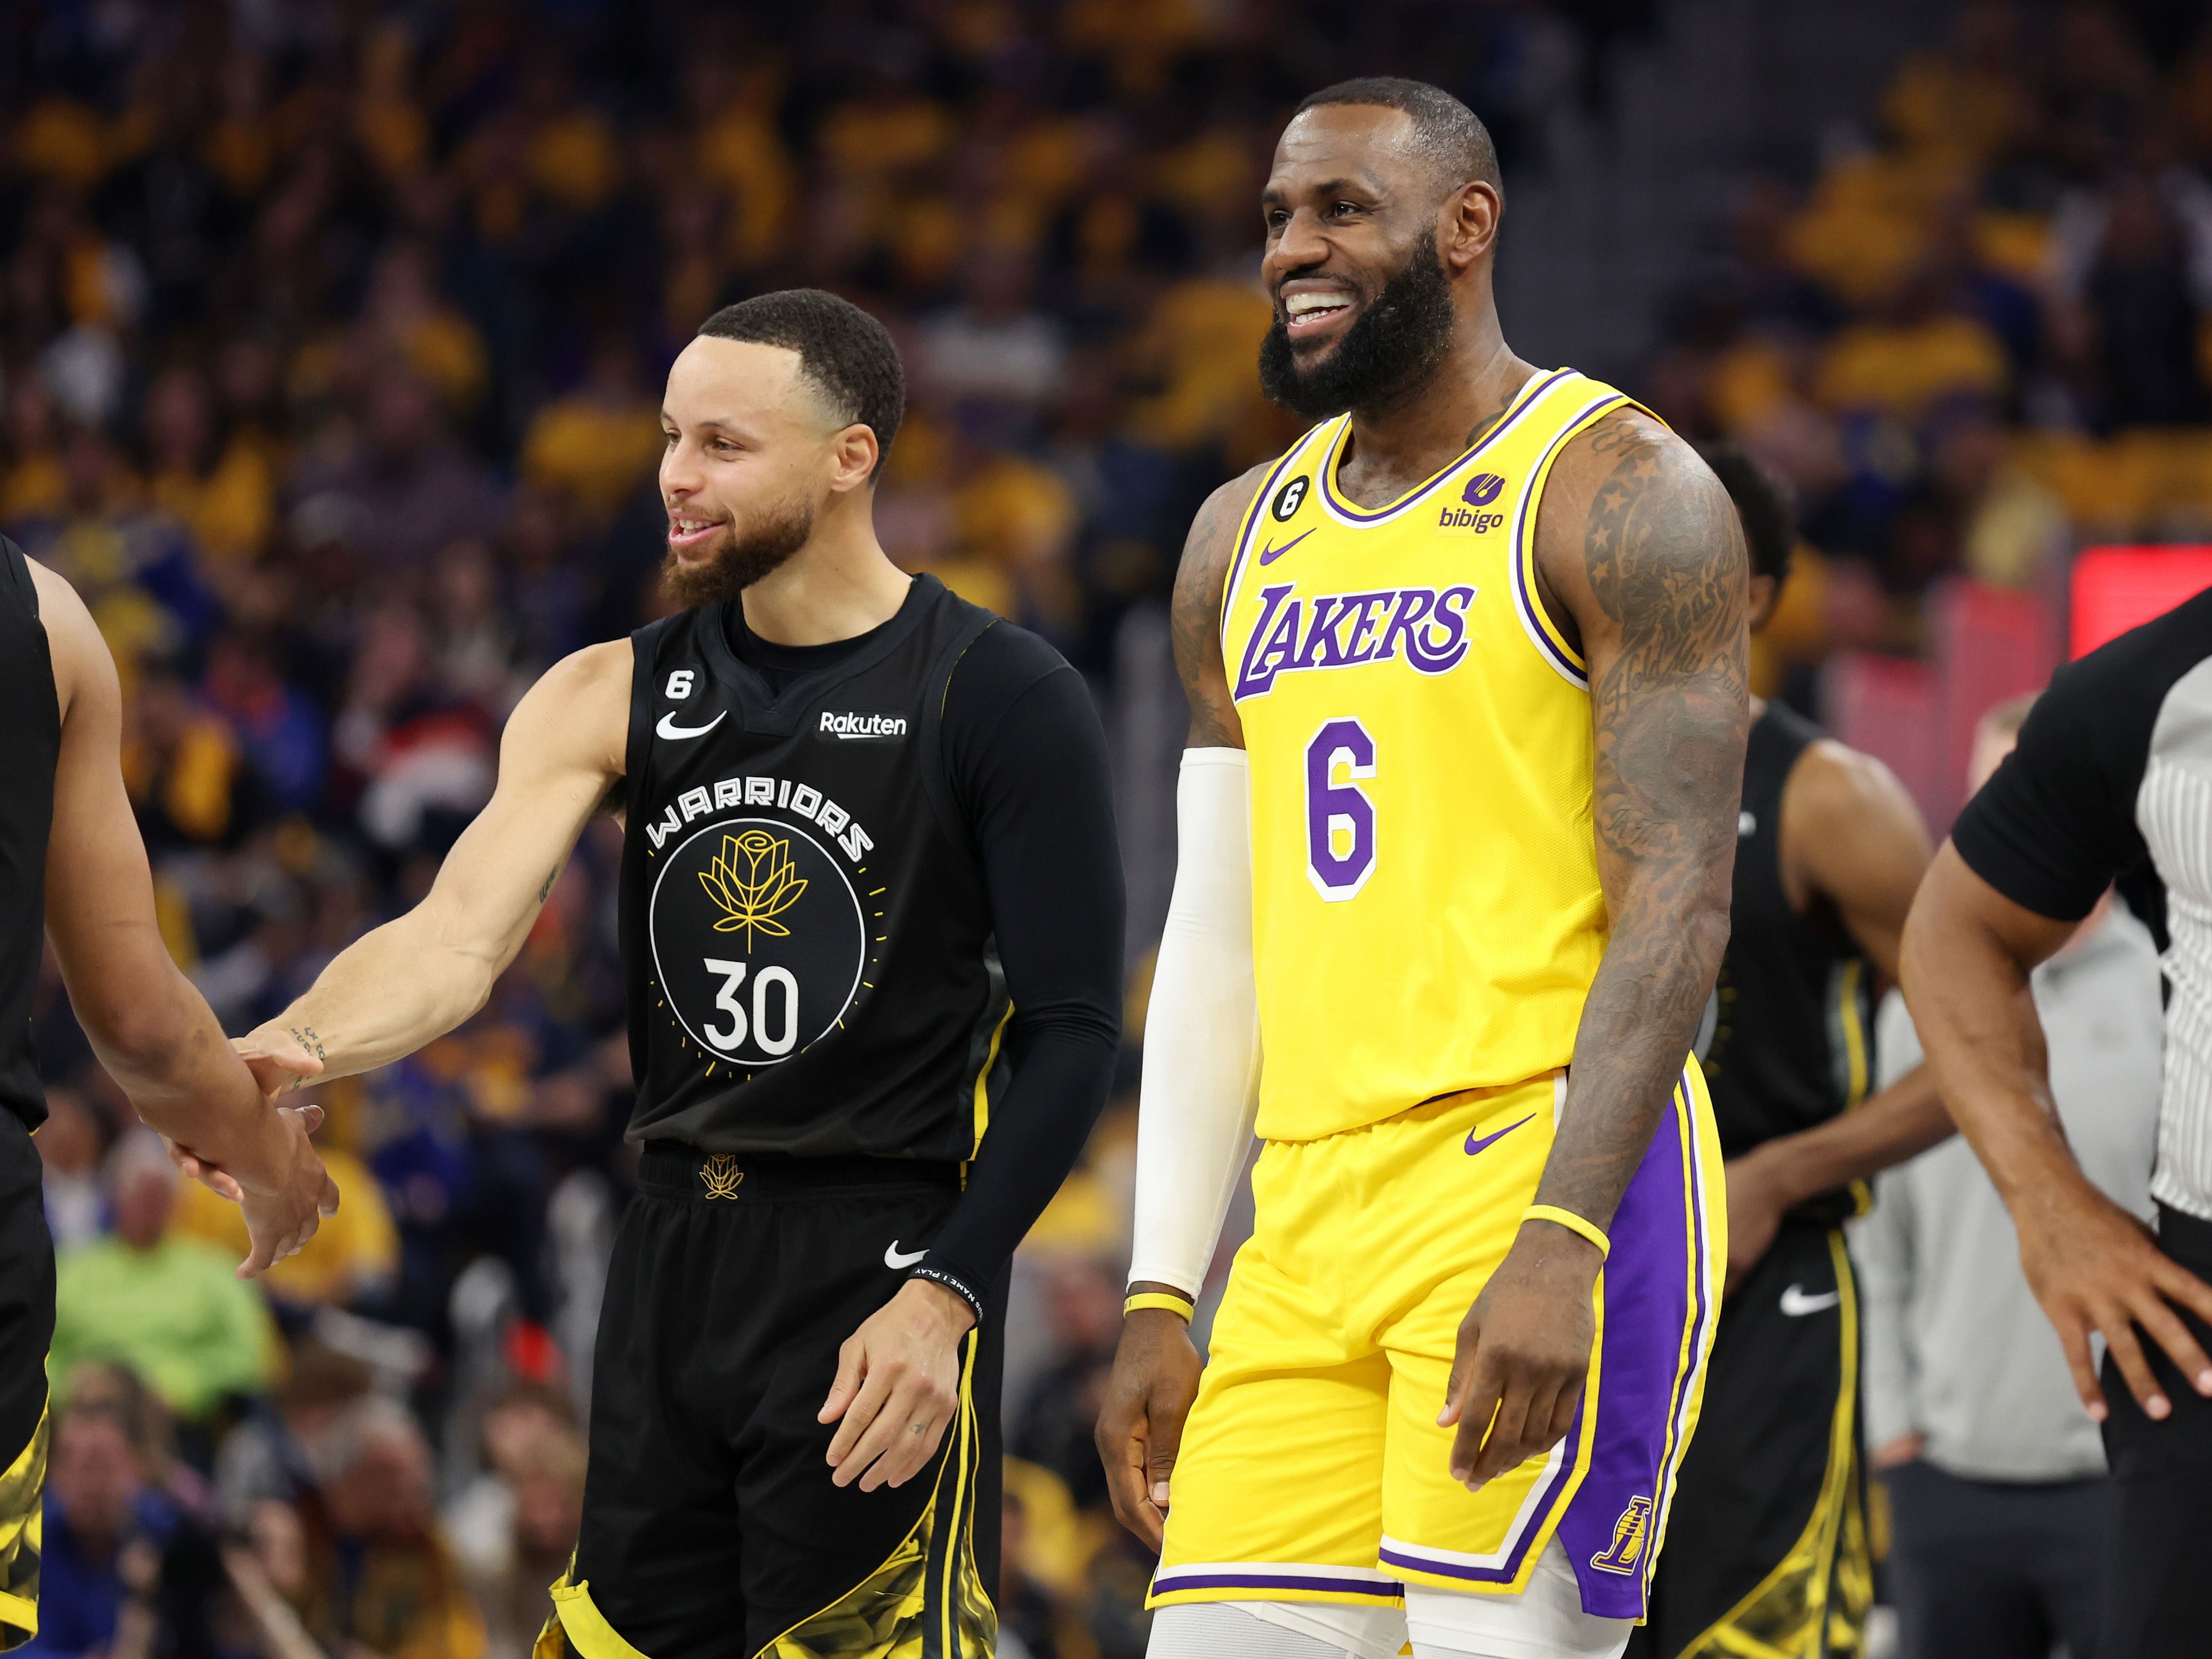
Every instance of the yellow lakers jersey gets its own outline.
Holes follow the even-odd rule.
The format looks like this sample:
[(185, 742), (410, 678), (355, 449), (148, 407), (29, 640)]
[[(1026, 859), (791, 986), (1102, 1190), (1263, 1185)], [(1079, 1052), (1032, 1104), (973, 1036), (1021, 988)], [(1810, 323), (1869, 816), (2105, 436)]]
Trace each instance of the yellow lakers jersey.
[(1348, 501), (1334, 485), (1351, 422), (1343, 416), (1313, 429), (1275, 465), (1247, 514), (1224, 593), (1224, 654), (1249, 757), (1255, 939), (1264, 1066), (1257, 1132), (1270, 1140), (1310, 1139), (1379, 1121), (1444, 1093), (1517, 1082), (1565, 1065), (1607, 935), (1592, 825), (1594, 737), (1585, 665), (1542, 611), (1532, 566), (1536, 515), (1548, 471), (1567, 440), (1629, 400), (1611, 388), (1563, 369), (1534, 376), (1490, 432), (1448, 468), (1388, 506), (1370, 509)]

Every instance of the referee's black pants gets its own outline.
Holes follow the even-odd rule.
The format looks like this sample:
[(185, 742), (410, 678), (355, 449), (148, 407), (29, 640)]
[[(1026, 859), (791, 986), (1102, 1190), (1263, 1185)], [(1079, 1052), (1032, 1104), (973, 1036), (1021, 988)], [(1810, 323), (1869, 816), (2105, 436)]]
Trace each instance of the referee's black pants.
[[(2114, 1482), (2114, 1511), (2106, 1549), (2107, 1595), (2099, 1653), (2106, 1659), (2201, 1659), (2212, 1650), (2212, 1401), (2200, 1395), (2156, 1344), (2145, 1338), (2143, 1349), (2173, 1412), (2162, 1424), (2147, 1418), (2108, 1356), (2100, 1379), (2110, 1412), (2102, 1432)], [(2199, 1277), (2212, 1282), (2212, 1224), (2160, 1206), (2159, 1243), (2168, 1256)], [(2212, 1327), (2177, 1306), (2175, 1310), (2208, 1352), (2212, 1352)]]

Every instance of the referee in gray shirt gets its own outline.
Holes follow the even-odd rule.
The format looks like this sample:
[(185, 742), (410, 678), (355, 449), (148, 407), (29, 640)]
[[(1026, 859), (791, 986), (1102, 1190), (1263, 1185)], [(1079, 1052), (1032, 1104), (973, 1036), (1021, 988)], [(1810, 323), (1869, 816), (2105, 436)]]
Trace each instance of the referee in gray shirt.
[[(1962, 812), (1923, 881), (1907, 925), (1901, 964), (1904, 992), (1948, 1109), (2002, 1196), (2017, 1230), (2025, 1277), (2057, 1333), (2084, 1409), (2100, 1424), (2113, 1481), (2099, 1650), (2109, 1659), (2206, 1659), (2212, 1571), (2212, 592), (2204, 592), (2058, 671), (2028, 717), (2015, 749)], [(2096, 1187), (2077, 1160), (2055, 1110), (2045, 1039), (2030, 991), (2030, 972), (2058, 952), (2114, 880), (2160, 945), (2167, 995), (2160, 1106), (2149, 1191), (2158, 1210), (2155, 1233)], [(2093, 1336), (2105, 1342), (2101, 1381), (2093, 1362)]]
[[(1955, 1138), (1879, 1176), (1873, 1211), (1850, 1229), (1860, 1278), (1867, 1444), (1892, 1496), (1891, 1594), (1899, 1618), (1899, 1659), (2044, 1659), (2060, 1639), (2076, 1659), (2095, 1653), (2110, 1491), (2098, 1428), (2075, 1393), (2061, 1345), (2020, 1271), (2017, 1234), (1997, 1191), (1965, 1142)], [(2048, 1048), (2051, 1091), (2061, 1125), (2085, 1175), (2113, 1203), (2148, 1221), (2153, 1212), (2148, 1186), (2160, 1097), (2163, 1031), (2157, 950), (2143, 924), (2108, 896), (2031, 981)], [(1920, 1044), (1901, 997), (1892, 993), (1880, 1012), (1877, 1048), (1882, 1084), (1921, 1062)], [(2032, 697), (1992, 709), (1977, 733), (1972, 782), (1978, 788), (2013, 745)]]

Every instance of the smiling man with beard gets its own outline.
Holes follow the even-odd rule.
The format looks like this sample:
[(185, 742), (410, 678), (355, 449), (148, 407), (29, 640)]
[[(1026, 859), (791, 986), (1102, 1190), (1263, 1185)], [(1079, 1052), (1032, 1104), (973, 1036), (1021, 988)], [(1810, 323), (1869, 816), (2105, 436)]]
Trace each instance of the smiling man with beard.
[(1073, 1165), (1105, 1096), (1118, 1035), (1123, 899), (1103, 734), (1080, 678), (1042, 641), (890, 563), (872, 530), (873, 483), (901, 420), (903, 380), (889, 333), (842, 299), (795, 289), (718, 312), (672, 366), (663, 409), (671, 617), (558, 663), (518, 706), (505, 731), (496, 794), (458, 842), (422, 904), (342, 952), (299, 1002), (241, 1044), (270, 1084), (360, 1073), (410, 1053), (472, 1014), (519, 949), (588, 817), (604, 809), (625, 820), (621, 902), (641, 1184), (618, 1233), (598, 1339), (582, 1535), (538, 1650), (542, 1659), (690, 1659), (716, 1653), (985, 1656), (995, 1643), (1000, 1330), (1010, 1255)]
[[(1696, 1423), (1727, 1252), (1717, 1139), (1692, 1047), (1724, 945), (1747, 723), (1745, 550), (1730, 498), (1692, 450), (1618, 391), (1516, 359), (1503, 340), (1491, 283), (1503, 193), (1488, 133), (1459, 101), (1422, 82), (1372, 78), (1316, 93), (1284, 131), (1261, 202), (1274, 321), (1259, 362), (1267, 394), (1318, 424), (1283, 456), (1215, 492), (1190, 531), (1173, 602), (1178, 662), (1194, 715), (1179, 791), (1180, 863), (1146, 1027), (1131, 1297), (1098, 1437), (1119, 1515), (1163, 1553), (1152, 1589), (1152, 1659), (1386, 1659), (1399, 1653), (1576, 1659), (1618, 1655), (1643, 1612), (1682, 1454)], [(1255, 1234), (1237, 1256), (1201, 1370), (1186, 1324), (1255, 1126)]]

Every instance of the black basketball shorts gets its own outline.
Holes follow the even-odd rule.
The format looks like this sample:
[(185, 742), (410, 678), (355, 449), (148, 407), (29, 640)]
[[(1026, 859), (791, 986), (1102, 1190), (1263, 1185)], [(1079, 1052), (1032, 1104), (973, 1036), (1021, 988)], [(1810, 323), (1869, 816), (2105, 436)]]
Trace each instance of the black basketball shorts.
[(961, 1407), (933, 1465), (898, 1488), (836, 1487), (824, 1457), (836, 1426), (817, 1421), (846, 1338), (893, 1297), (959, 1196), (958, 1166), (877, 1159), (713, 1157), (673, 1143), (652, 1143), (643, 1154), (640, 1188), (618, 1228), (596, 1345), (586, 1485), (580, 1540), (537, 1658), (556, 1659), (564, 1646), (587, 1659), (851, 1659), (916, 1652), (928, 1659), (981, 1659), (995, 1648), (1003, 1284), (989, 1297), (983, 1324), (962, 1341)]
[(1840, 1228), (1786, 1222), (1770, 1250), (1727, 1301), (1717, 1331), (1699, 1422), (1682, 1467), (1653, 1581), (1647, 1624), (1635, 1632), (1627, 1651), (1639, 1659), (1715, 1659), (1754, 1652), (1779, 1652), (1811, 1659), (1858, 1654), (1873, 1589), (1857, 1401), (1860, 1361), (1856, 1287)]
[(21, 1645), (35, 1635), (42, 1534), (41, 1510), (48, 1437), (46, 1364), (55, 1321), (55, 1269), (51, 1242), (43, 1211), (41, 1162), (27, 1127), (10, 1111), (0, 1108), (0, 1652)]

